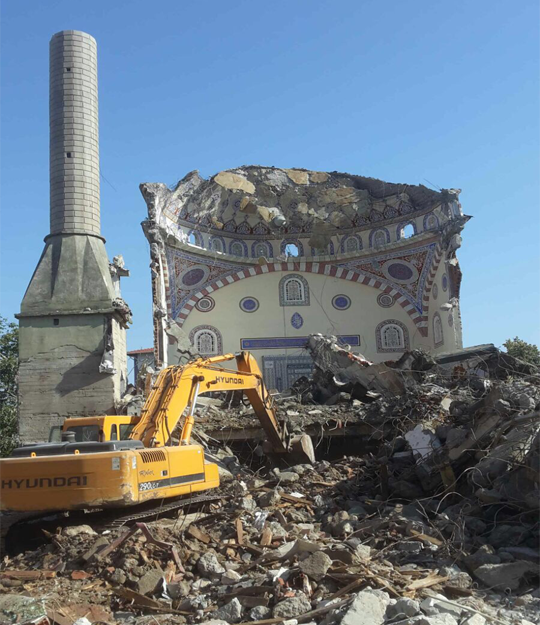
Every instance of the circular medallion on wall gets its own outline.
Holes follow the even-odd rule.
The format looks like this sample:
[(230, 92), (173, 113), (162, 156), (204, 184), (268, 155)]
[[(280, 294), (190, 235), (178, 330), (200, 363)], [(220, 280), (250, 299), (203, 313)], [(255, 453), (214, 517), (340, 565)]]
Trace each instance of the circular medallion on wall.
[(390, 295), (383, 293), (377, 297), (377, 301), (380, 306), (384, 308), (388, 308), (394, 305), (394, 298)]
[(454, 323), (454, 319), (452, 314), (451, 312), (448, 316), (448, 325), (451, 327), (453, 327)]
[(436, 300), (438, 297), (438, 285), (435, 283), (434, 282), (432, 289), (433, 296)]
[(259, 302), (256, 298), (252, 297), (245, 297), (240, 301), (239, 305), (242, 310), (247, 313), (252, 313), (259, 309)]
[(201, 312), (208, 312), (212, 310), (215, 306), (215, 302), (212, 297), (207, 296), (198, 300), (195, 306), (196, 309)]
[(178, 282), (182, 288), (190, 290), (200, 286), (207, 279), (209, 272), (208, 266), (200, 265), (196, 265), (187, 268), (178, 275)]
[(442, 278), (442, 288), (446, 293), (448, 286), (448, 278), (446, 274), (444, 274)]
[(296, 329), (298, 329), (302, 327), (304, 321), (301, 315), (297, 312), (292, 315), (291, 320), (291, 325)]
[(332, 300), (332, 306), (338, 310), (344, 310), (348, 309), (351, 305), (351, 301), (349, 297), (342, 294), (340, 294), (335, 296)]
[(393, 282), (408, 284), (415, 282), (418, 278), (418, 271), (412, 264), (407, 261), (401, 260), (392, 260), (385, 263), (382, 269), (386, 277)]

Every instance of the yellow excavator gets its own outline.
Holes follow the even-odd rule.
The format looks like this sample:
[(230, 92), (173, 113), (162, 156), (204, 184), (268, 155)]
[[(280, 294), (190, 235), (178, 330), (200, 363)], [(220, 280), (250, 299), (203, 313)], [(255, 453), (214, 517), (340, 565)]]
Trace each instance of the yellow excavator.
[[(141, 417), (107, 416), (66, 419), (62, 428), (62, 441), (22, 446), (14, 450), (10, 457), (0, 460), (0, 512), (45, 512), (129, 507), (153, 500), (171, 499), (219, 487), (218, 465), (206, 461), (203, 446), (190, 443), (195, 408), (199, 394), (217, 391), (242, 390), (250, 402), (266, 434), (267, 451), (305, 461), (314, 461), (313, 445), (309, 436), (291, 437), (285, 422), (278, 420), (273, 400), (266, 388), (255, 358), (248, 352), (194, 360), (183, 366), (171, 366), (161, 371), (142, 409)], [(178, 444), (173, 444), (172, 434), (185, 412), (185, 417)], [(224, 368), (220, 363), (236, 359), (236, 370)]]

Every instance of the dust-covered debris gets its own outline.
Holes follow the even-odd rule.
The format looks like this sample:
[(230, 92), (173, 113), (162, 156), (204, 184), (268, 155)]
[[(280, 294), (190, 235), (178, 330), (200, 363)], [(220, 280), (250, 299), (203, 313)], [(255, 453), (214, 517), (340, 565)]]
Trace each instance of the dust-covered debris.
[[(360, 624), (411, 623), (477, 625), (484, 623), (520, 624), (537, 623), (540, 608), (538, 530), (540, 388), (537, 370), (498, 364), (481, 377), (458, 361), (451, 370), (420, 353), (414, 352), (386, 366), (401, 384), (363, 386), (365, 378), (357, 377), (349, 388), (337, 368), (331, 372), (339, 397), (316, 393), (335, 361), (275, 400), (293, 432), (340, 422), (342, 427), (363, 427), (363, 442), (352, 455), (325, 459), (321, 450), (315, 465), (277, 466), (266, 463), (248, 466), (230, 448), (211, 439), (218, 422), (233, 431), (256, 421), (244, 404), (225, 409), (217, 398), (200, 405), (196, 436), (221, 463), (225, 476), (214, 503), (132, 529), (108, 527), (98, 513), (75, 523), (68, 517), (49, 520), (38, 544), (25, 551), (23, 541), (5, 557), (0, 567), (2, 618), (8, 622), (22, 621), (15, 612), (62, 625), (84, 617), (92, 623), (273, 623)], [(347, 359), (365, 373), (372, 365), (361, 360)], [(324, 337), (324, 349), (344, 356)]]

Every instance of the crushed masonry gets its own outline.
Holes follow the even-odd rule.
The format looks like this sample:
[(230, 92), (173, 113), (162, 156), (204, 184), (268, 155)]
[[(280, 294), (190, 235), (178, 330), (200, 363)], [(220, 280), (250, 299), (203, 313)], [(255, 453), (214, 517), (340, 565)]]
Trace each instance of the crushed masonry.
[(291, 390), (273, 396), (291, 431), (311, 430), (319, 457), (314, 465), (274, 466), (261, 453), (252, 409), (222, 397), (206, 398), (198, 404), (195, 436), (207, 449), (207, 456), (219, 464), (222, 484), (214, 501), (129, 527), (111, 527), (103, 515), (62, 516), (14, 525), (7, 537), (7, 551), (0, 566), (0, 622), (70, 625), (106, 624), (140, 625), (153, 624), (310, 623), (318, 625), (379, 624), (525, 625), (538, 622), (540, 610), (538, 528), (540, 469), (540, 371), (486, 345), (434, 359), (418, 351), (408, 352), (396, 362), (375, 365), (347, 353), (332, 337), (313, 335), (308, 346), (316, 364), (313, 378), (299, 380)]

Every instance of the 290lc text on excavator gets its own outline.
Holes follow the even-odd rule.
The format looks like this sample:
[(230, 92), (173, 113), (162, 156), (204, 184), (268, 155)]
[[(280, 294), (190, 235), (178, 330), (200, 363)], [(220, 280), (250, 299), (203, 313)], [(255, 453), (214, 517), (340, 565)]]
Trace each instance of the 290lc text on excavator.
[[(284, 457), (291, 456), (297, 460), (314, 461), (314, 452), (310, 437), (306, 435), (294, 438), (288, 432), (286, 422), (277, 418), (274, 402), (265, 385), (255, 358), (247, 351), (215, 357), (196, 359), (183, 366), (171, 366), (161, 371), (142, 409), (141, 417), (106, 416), (66, 419), (62, 427), (62, 441), (28, 445), (15, 449), (10, 457), (0, 460), (0, 512), (47, 513), (57, 511), (86, 510), (135, 506), (154, 500), (168, 500), (219, 487), (218, 466), (206, 461), (203, 446), (190, 443), (195, 408), (199, 394), (219, 391), (242, 390), (251, 404), (267, 436), (267, 451)], [(183, 417), (183, 426), (178, 444), (173, 444), (172, 433)], [(236, 359), (236, 369), (227, 369), (219, 364)]]

